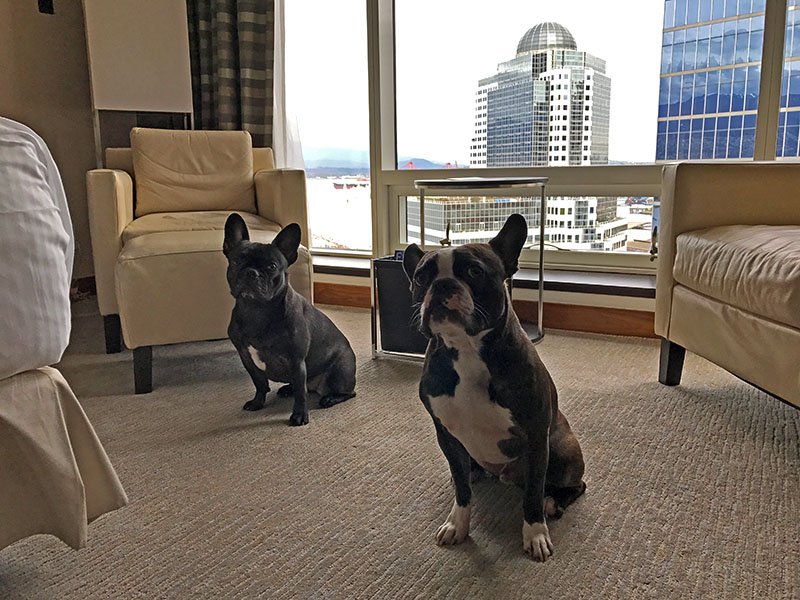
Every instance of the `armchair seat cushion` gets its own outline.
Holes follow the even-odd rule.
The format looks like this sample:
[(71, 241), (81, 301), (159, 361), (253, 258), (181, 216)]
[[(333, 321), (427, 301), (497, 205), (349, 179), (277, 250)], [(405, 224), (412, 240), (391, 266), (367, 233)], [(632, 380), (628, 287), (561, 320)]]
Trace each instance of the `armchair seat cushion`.
[(736, 225), (716, 227), (682, 233), (676, 238), (676, 254), (673, 271), (675, 281), (699, 293), (753, 314), (800, 329), (800, 226), (756, 225)]
[[(118, 257), (115, 268), (115, 282), (121, 325), (126, 344), (131, 348), (184, 342), (225, 338), (234, 300), (230, 294), (226, 277), (227, 261), (222, 251), (224, 231), (217, 230), (158, 232), (134, 237), (125, 244)], [(311, 298), (311, 258), (307, 248), (300, 246), (298, 259), (288, 270), (290, 283), (296, 292)], [(276, 230), (251, 230), (251, 240), (264, 243), (271, 242), (277, 234)]]
[[(137, 237), (157, 233), (192, 231), (224, 231), (225, 221), (232, 211), (188, 211), (182, 212), (153, 213), (135, 219), (125, 227), (122, 233), (123, 245)], [(240, 214), (251, 231), (276, 233), (280, 231), (280, 225), (255, 214), (243, 212)]]

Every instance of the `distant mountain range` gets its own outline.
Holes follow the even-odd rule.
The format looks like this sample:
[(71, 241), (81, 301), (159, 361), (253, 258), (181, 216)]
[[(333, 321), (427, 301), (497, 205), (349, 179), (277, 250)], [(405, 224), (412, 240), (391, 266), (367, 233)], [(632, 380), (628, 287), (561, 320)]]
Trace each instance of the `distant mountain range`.
[(330, 168), (369, 169), (369, 152), (365, 150), (358, 150), (342, 148), (303, 148), (303, 155), (306, 169), (319, 168)]
[[(307, 174), (313, 177), (334, 177), (350, 175), (369, 175), (369, 152), (365, 150), (360, 150), (330, 147), (322, 148), (303, 148), (304, 161)], [(404, 156), (398, 160), (398, 169), (441, 169), (454, 167), (469, 168), (469, 163), (442, 163), (419, 157)], [(632, 161), (621, 161), (609, 160), (608, 165), (615, 165), (636, 164)]]
[[(305, 167), (308, 175), (319, 177), (351, 175), (367, 175), (369, 171), (369, 151), (328, 147), (326, 148), (303, 148)], [(416, 168), (421, 169), (443, 169), (453, 165), (432, 161), (424, 158), (407, 156), (399, 158), (398, 165), (400, 169)], [(458, 164), (459, 167), (468, 167), (468, 164)]]

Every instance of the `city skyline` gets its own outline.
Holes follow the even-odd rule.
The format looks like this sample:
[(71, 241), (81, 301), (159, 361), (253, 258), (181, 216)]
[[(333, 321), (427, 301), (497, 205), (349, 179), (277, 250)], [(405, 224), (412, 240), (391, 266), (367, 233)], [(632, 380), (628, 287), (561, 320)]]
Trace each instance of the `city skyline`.
[[(419, 0), (405, 0), (396, 7), (397, 58), (398, 155), (420, 157), (442, 164), (455, 161), (468, 165), (473, 113), (475, 81), (493, 71), (503, 59), (513, 55), (518, 39), (534, 24), (548, 20), (562, 23), (572, 32), (580, 48), (607, 60), (607, 72), (617, 91), (611, 110), (609, 162), (652, 162), (655, 150), (655, 137), (644, 133), (644, 128), (656, 121), (664, 2), (642, 2), (638, 0), (616, 0), (611, 10), (608, 4), (581, 0), (564, 0), (555, 5), (536, 5), (518, 0), (495, 0), (490, 11), (478, 0), (426, 2)], [(345, 0), (335, 3), (319, 0), (298, 0), (286, 5), (287, 102), (290, 114), (296, 116), (304, 146), (311, 148), (336, 147), (352, 151), (367, 151), (369, 142), (366, 30), (363, 0)], [(619, 35), (620, 15), (637, 26), (624, 29), (624, 35)], [(323, 51), (335, 47), (335, 52)]]
[[(405, 0), (396, 6), (397, 42), (397, 133), (399, 154), (422, 154), (427, 158), (444, 161), (465, 160), (471, 142), (475, 85), (480, 78), (496, 71), (498, 64), (514, 55), (517, 43), (526, 31), (538, 23), (552, 21), (563, 25), (572, 33), (580, 49), (606, 60), (608, 76), (613, 80), (617, 93), (611, 107), (609, 161), (652, 162), (655, 149), (655, 136), (644, 134), (645, 127), (653, 127), (657, 114), (660, 37), (663, 20), (664, 2), (643, 2), (636, 0), (617, 0), (613, 2), (590, 2), (586, 0), (564, 0), (555, 4), (502, 0), (492, 3), (492, 10), (486, 10), (484, 3), (443, 1), (432, 3), (419, 0)], [(438, 46), (447, 49), (446, 56), (435, 63), (439, 68), (424, 68), (433, 62), (426, 45), (419, 41), (436, 38)], [(434, 141), (455, 149), (452, 154), (436, 153)], [(621, 14), (626, 22), (635, 22), (638, 26), (620, 28)], [(442, 94), (419, 94), (426, 89), (447, 92)]]
[[(687, 158), (734, 158), (751, 156), (760, 69), (759, 63), (764, 0), (741, 0), (735, 4), (721, 0), (668, 0), (659, 3), (663, 16), (659, 46), (659, 81), (654, 121), (658, 123), (659, 131), (646, 136), (646, 122), (639, 130), (639, 144), (651, 139), (654, 152), (631, 162), (646, 162)], [(335, 146), (351, 155), (367, 152), (366, 76), (361, 87), (358, 75), (348, 80), (347, 93), (326, 97), (326, 102), (342, 102), (355, 108), (362, 102), (365, 107), (359, 112), (361, 124), (354, 127), (345, 113), (341, 119), (324, 119), (325, 126), (318, 120), (305, 115), (300, 119), (305, 148), (311, 150)], [(786, 55), (777, 151), (778, 156), (797, 156), (800, 133), (800, 94), (800, 25), (795, 0), (791, 0), (788, 13)], [(402, 107), (398, 106), (398, 149), (401, 159), (425, 158), (439, 165), (456, 162), (465, 167), (469, 160), (470, 135), (464, 128), (460, 134), (467, 149), (459, 153), (427, 151), (424, 139), (410, 148), (403, 146)], [(615, 140), (619, 141), (619, 111), (615, 110), (619, 96), (632, 96), (615, 78), (611, 113), (609, 163), (630, 162), (614, 152)], [(349, 22), (364, 9), (359, 3), (344, 1), (334, 9), (327, 5), (320, 21), (337, 18)], [(711, 65), (706, 54), (710, 49), (725, 52), (734, 52), (733, 65)], [(692, 55), (690, 60), (703, 62), (701, 67), (688, 68), (671, 61), (679, 46), (683, 51), (680, 60)], [(674, 21), (676, 12), (683, 16), (689, 6), (696, 10), (696, 19), (687, 21), (698, 27), (686, 27), (686, 16), (680, 26)], [(357, 48), (367, 40), (355, 27), (355, 35), (347, 37), (356, 55), (363, 52)], [(709, 105), (729, 102), (732, 109), (729, 114), (709, 112)], [(478, 68), (470, 60), (458, 60), (460, 67), (473, 66), (472, 92)], [(441, 134), (437, 130), (436, 141), (453, 146), (453, 136)], [(496, 68), (502, 55), (487, 57), (483, 52), (484, 63)], [(716, 148), (716, 133), (728, 130), (727, 139)], [(317, 72), (322, 77), (338, 76), (333, 69), (320, 68)], [(501, 1), (499, 8), (519, 9), (519, 3)], [(402, 79), (402, 48), (398, 48), (398, 78)], [(427, 72), (437, 72), (424, 66), (417, 72), (424, 81)], [(316, 6), (313, 0), (302, 0), (293, 6)], [(548, 7), (529, 12), (544, 14), (557, 9)], [(580, 48), (586, 50), (582, 35), (575, 34)], [(398, 17), (398, 30), (404, 29), (402, 9)], [(475, 49), (491, 44), (483, 39), (473, 45)], [(484, 37), (491, 38), (491, 23), (487, 22)], [(513, 38), (502, 41), (506, 48), (513, 46)], [(616, 60), (609, 60), (609, 72), (613, 73)], [(414, 0), (404, 5), (410, 12), (414, 6)], [(402, 90), (398, 89), (398, 104), (402, 104)], [(739, 152), (728, 152), (728, 146), (737, 148)], [(351, 133), (363, 140), (356, 144)], [(434, 16), (445, 8), (432, 9)], [(454, 35), (450, 27), (444, 37)], [(356, 68), (348, 71), (348, 75), (359, 72)], [(444, 2), (443, 6), (453, 8), (452, 3)], [(584, 20), (570, 14), (572, 20)], [(454, 76), (448, 76), (448, 88)], [(579, 17), (591, 15), (585, 11)], [(712, 85), (718, 94), (710, 92)], [(448, 125), (440, 122), (439, 129)], [(522, 29), (516, 21), (513, 26)]]

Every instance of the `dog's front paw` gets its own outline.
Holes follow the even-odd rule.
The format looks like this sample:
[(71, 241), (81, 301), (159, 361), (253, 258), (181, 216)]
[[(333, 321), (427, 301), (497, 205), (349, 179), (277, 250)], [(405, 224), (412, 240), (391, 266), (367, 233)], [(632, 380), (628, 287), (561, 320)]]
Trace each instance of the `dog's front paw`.
[(243, 405), (243, 410), (250, 411), (257, 411), (263, 409), (265, 403), (263, 399), (254, 398), (254, 399), (247, 402)]
[(545, 523), (534, 523), (530, 524), (524, 521), (523, 528), (523, 548), (526, 554), (529, 554), (534, 561), (543, 562), (553, 553), (553, 545), (550, 539), (548, 527)]
[(445, 522), (438, 528), (436, 535), (436, 540), (438, 545), (454, 545), (462, 542), (468, 537), (470, 520), (470, 506), (462, 507), (454, 503), (453, 507)]
[(292, 413), (289, 420), (289, 424), (292, 426), (302, 426), (308, 424), (309, 420), (308, 413), (304, 412), (305, 413)]

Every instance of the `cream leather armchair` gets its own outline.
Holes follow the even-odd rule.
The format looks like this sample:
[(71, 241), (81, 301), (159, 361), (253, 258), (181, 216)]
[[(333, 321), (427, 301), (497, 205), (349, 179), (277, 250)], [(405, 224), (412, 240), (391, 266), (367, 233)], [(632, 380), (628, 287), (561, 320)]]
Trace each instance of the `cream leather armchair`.
[(659, 238), (655, 330), (662, 338), (659, 381), (667, 385), (679, 385), (686, 349), (706, 358), (744, 380), (800, 408), (800, 164), (772, 163), (683, 163), (664, 167)]
[(131, 133), (131, 149), (111, 148), (106, 151), (106, 168), (93, 170), (87, 174), (89, 216), (99, 308), (104, 318), (107, 353), (121, 351), (120, 334), (133, 353), (135, 393), (146, 393), (152, 390), (152, 346), (225, 338), (233, 302), (226, 281), (227, 262), (222, 253), (225, 219), (234, 210), (244, 217), (254, 241), (270, 242), (283, 226), (297, 222), (303, 231), (298, 261), (288, 270), (293, 289), (312, 299), (312, 278), (304, 171), (296, 169), (276, 169), (271, 148), (253, 148), (248, 132), (224, 131), (186, 131), (134, 128)]

